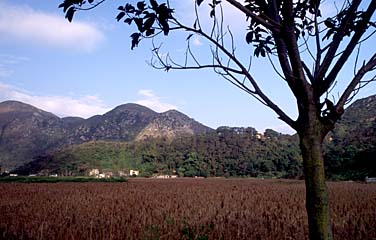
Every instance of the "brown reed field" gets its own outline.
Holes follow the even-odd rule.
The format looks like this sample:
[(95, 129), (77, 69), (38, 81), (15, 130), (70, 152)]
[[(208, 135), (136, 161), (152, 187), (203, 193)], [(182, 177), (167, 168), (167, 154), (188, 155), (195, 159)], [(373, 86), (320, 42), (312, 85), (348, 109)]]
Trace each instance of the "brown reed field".
[[(235, 179), (188, 179), (152, 180), (133, 179), (126, 183), (41, 183), (37, 184), (9, 183), (0, 183), (0, 239), (201, 239), (307, 239), (308, 229), (305, 208), (305, 190), (304, 181)], [(335, 239), (376, 239), (376, 184), (343, 183), (329, 183), (331, 211)]]

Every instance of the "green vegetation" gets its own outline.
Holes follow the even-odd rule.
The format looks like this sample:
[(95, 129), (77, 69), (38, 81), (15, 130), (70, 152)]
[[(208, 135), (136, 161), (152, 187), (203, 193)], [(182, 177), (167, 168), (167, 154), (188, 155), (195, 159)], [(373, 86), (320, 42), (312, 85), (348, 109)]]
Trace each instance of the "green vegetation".
[(85, 177), (79, 176), (81, 177), (72, 177), (74, 176), (66, 177), (57, 177), (37, 176), (8, 176), (4, 177), (0, 177), (0, 183), (11, 183), (9, 182), (16, 183), (48, 183), (69, 182), (120, 182), (126, 182), (128, 181), (124, 178), (101, 178)]
[(375, 162), (376, 151), (376, 95), (356, 101), (348, 108), (346, 113), (337, 125), (333, 132), (329, 135), (325, 144), (325, 153), (326, 173), (330, 179), (343, 180), (347, 180), (351, 179), (356, 180), (363, 180), (367, 176), (376, 176), (376, 160)]
[(60, 150), (50, 155), (37, 157), (34, 161), (20, 168), (16, 172), (24, 175), (35, 174), (45, 170), (47, 174), (72, 175), (87, 175), (90, 170), (95, 168), (101, 171), (110, 171), (114, 172), (138, 169), (143, 177), (149, 177), (155, 174), (176, 174), (182, 177), (192, 177), (196, 176), (207, 177), (215, 176), (236, 177), (273, 177), (300, 178), (302, 174), (301, 159), (296, 136), (283, 135), (271, 130), (266, 131), (265, 135), (259, 135), (254, 128), (238, 128), (220, 127), (217, 131), (205, 134), (177, 138), (173, 140), (165, 138), (153, 139), (148, 139), (144, 141), (124, 142), (90, 142)]

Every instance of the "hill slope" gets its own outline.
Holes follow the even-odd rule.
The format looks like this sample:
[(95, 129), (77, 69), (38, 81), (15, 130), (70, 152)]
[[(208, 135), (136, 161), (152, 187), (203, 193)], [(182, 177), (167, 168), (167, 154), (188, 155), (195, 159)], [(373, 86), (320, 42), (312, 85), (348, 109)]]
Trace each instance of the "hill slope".
[(8, 101), (0, 103), (0, 165), (4, 168), (13, 168), (23, 163), (31, 160), (30, 156), (36, 156), (57, 148), (67, 142), (66, 135), (68, 131), (65, 127), (64, 121), (52, 114), (41, 110), (26, 104), (14, 101)]
[[(24, 103), (13, 101), (0, 102), (0, 166), (3, 171), (12, 169), (16, 167), (32, 161), (34, 157), (46, 154), (59, 148), (91, 141), (131, 141), (137, 138), (143, 139), (145, 137), (176, 137), (182, 134), (192, 134), (208, 132), (213, 130), (178, 112), (157, 113), (146, 107), (135, 104), (125, 104), (117, 107), (103, 115), (94, 116), (88, 119), (73, 117), (60, 118), (54, 115)], [(158, 126), (158, 130), (153, 131), (155, 124)], [(166, 129), (169, 131), (159, 131), (159, 129)]]
[(325, 157), (328, 175), (346, 179), (362, 179), (366, 176), (376, 176), (376, 163), (375, 159), (376, 153), (376, 95), (374, 95), (366, 98), (357, 100), (348, 107), (342, 118), (338, 123), (332, 133), (328, 135), (328, 140), (326, 144)]

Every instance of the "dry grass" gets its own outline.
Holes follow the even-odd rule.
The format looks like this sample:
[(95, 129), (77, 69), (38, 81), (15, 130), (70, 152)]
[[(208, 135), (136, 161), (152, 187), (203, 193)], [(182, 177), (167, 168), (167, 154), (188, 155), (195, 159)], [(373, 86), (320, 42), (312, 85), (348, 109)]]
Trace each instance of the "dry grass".
[[(132, 180), (127, 183), (67, 183), (45, 184), (0, 184), (0, 239), (227, 239), (307, 239), (308, 230), (304, 202), (305, 189), (302, 181), (293, 181), (230, 179), (180, 179), (176, 180)], [(329, 186), (335, 239), (376, 239), (376, 184), (342, 183), (330, 183)]]

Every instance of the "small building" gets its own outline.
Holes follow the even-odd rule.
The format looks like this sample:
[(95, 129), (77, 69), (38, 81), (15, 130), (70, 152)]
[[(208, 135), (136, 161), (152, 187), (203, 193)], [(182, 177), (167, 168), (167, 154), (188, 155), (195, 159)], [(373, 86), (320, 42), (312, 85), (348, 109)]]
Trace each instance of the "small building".
[(368, 183), (376, 183), (376, 178), (375, 177), (369, 178), (368, 175), (365, 179), (365, 182)]
[(104, 172), (105, 179), (106, 178), (112, 178), (113, 176), (113, 172), (109, 171), (108, 172)]
[(162, 179), (167, 179), (176, 178), (179, 176), (175, 175), (159, 175), (155, 176), (155, 178)]
[(103, 173), (101, 173), (99, 174), (94, 177), (99, 178), (101, 179), (106, 177), (107, 176)]
[(94, 177), (98, 175), (99, 175), (100, 171), (99, 173), (99, 169), (93, 169), (89, 171), (89, 176), (94, 176)]
[(139, 175), (139, 171), (137, 170), (130, 170), (130, 174), (128, 175), (133, 176), (138, 176)]
[(265, 136), (261, 133), (257, 132), (255, 135), (255, 137), (259, 140), (264, 140), (265, 138)]
[(127, 173), (123, 171), (118, 171), (118, 176), (121, 177), (127, 177)]
[(12, 173), (8, 175), (12, 177), (17, 177), (19, 175), (17, 174)]

